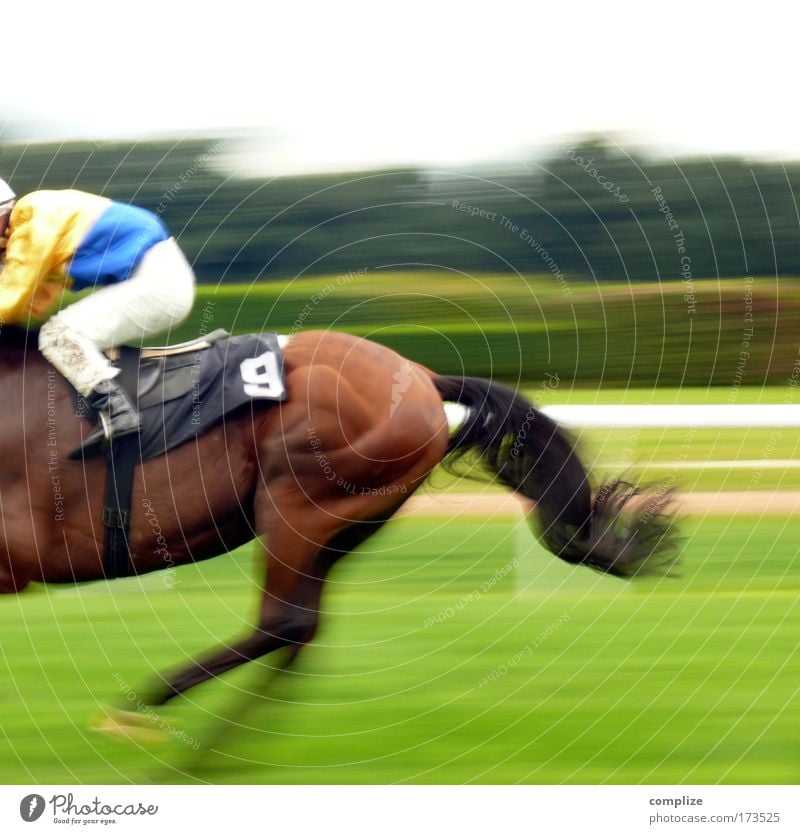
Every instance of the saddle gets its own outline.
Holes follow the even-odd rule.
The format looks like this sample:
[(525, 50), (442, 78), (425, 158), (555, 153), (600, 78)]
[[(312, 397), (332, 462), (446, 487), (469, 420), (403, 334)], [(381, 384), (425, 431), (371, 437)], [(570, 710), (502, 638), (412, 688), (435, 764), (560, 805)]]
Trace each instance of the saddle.
[(216, 342), (230, 338), (230, 334), (223, 329), (218, 329), (205, 336), (175, 345), (140, 349), (126, 345), (109, 349), (106, 354), (111, 362), (121, 369), (117, 380), (125, 389), (140, 411), (160, 402), (168, 402), (184, 395), (193, 388), (191, 369), (197, 367), (196, 354), (211, 347)]
[[(108, 358), (121, 369), (117, 379), (138, 407), (142, 423), (140, 432), (113, 439), (106, 448), (107, 459), (106, 488), (102, 519), (105, 530), (104, 572), (108, 579), (128, 576), (132, 570), (128, 541), (134, 475), (136, 466), (200, 435), (225, 419), (227, 415), (254, 401), (280, 402), (286, 399), (283, 371), (283, 356), (278, 337), (274, 334), (255, 334), (232, 336), (223, 330), (216, 330), (206, 336), (174, 346), (142, 349), (125, 346), (107, 351)], [(85, 452), (86, 458), (103, 452), (100, 445)]]

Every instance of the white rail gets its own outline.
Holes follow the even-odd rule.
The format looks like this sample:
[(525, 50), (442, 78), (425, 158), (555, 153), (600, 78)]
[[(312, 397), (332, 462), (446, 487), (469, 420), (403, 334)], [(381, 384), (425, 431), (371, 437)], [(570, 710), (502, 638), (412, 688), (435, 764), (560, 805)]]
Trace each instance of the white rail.
[(606, 428), (755, 428), (800, 427), (800, 405), (785, 404), (709, 405), (671, 404), (667, 405), (567, 405), (546, 407), (542, 410), (555, 421), (568, 427)]
[[(712, 405), (669, 404), (665, 405), (561, 405), (544, 407), (542, 411), (558, 423), (570, 428), (776, 428), (800, 427), (800, 405), (786, 404), (754, 404), (738, 405), (734, 404)], [(465, 419), (468, 410), (459, 404), (447, 403), (445, 408), (451, 428), (457, 428)]]

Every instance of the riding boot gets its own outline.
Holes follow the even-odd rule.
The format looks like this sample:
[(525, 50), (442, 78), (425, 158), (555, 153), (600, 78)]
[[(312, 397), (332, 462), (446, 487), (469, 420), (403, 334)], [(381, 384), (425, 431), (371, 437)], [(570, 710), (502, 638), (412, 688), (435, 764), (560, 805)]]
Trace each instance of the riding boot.
[(90, 394), (87, 399), (89, 406), (99, 414), (101, 425), (96, 431), (89, 435), (82, 445), (71, 454), (71, 458), (80, 458), (87, 451), (103, 440), (110, 440), (138, 432), (141, 426), (139, 414), (122, 387), (113, 379), (101, 381)]

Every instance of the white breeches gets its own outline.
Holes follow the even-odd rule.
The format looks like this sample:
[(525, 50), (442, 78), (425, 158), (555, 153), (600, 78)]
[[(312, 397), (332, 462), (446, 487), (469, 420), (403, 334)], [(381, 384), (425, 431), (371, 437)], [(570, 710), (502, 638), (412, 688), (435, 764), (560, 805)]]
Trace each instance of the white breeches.
[(39, 347), (43, 354), (70, 382), (83, 395), (87, 397), (100, 381), (115, 377), (119, 370), (112, 367), (102, 352), (106, 348), (122, 344), (139, 343), (144, 339), (176, 327), (188, 316), (194, 301), (195, 276), (191, 267), (173, 237), (157, 244), (147, 251), (138, 267), (126, 281), (102, 287), (53, 316), (40, 329)]

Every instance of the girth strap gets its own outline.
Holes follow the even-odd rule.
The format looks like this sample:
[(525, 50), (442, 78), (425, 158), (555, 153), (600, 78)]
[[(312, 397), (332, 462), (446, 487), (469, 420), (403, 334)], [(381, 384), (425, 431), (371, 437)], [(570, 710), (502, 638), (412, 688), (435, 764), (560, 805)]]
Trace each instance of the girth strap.
[[(102, 518), (105, 528), (104, 551), (104, 571), (106, 579), (125, 577), (134, 572), (130, 554), (128, 537), (130, 526), (134, 475), (139, 456), (139, 434), (130, 434), (111, 440), (107, 454), (107, 467), (105, 497)], [(117, 364), (121, 369), (120, 380), (133, 380), (133, 398), (135, 403), (139, 363), (139, 350), (126, 349), (122, 351)]]

